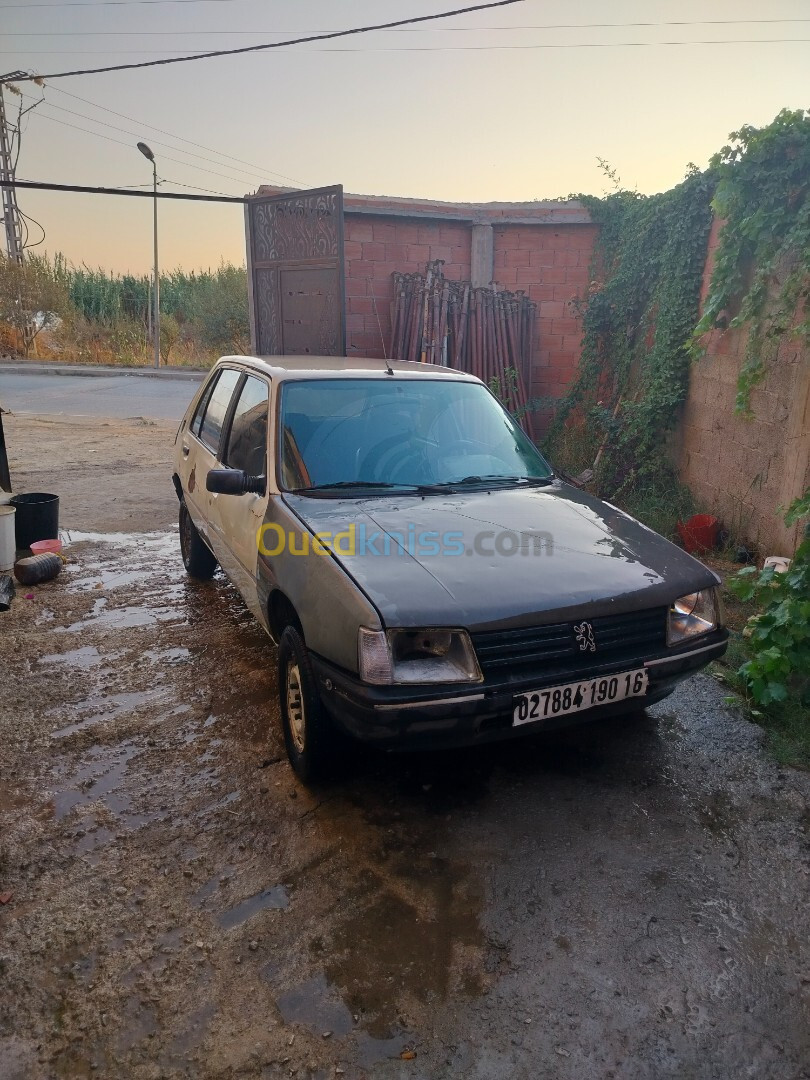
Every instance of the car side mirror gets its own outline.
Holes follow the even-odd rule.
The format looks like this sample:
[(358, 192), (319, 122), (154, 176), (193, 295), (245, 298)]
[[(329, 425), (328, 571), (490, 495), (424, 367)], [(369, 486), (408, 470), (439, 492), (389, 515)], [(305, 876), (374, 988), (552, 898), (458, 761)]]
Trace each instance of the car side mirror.
[(228, 495), (241, 495), (247, 493), (264, 494), (266, 487), (266, 476), (252, 476), (239, 469), (213, 469), (208, 472), (206, 480), (206, 489), (211, 492)]

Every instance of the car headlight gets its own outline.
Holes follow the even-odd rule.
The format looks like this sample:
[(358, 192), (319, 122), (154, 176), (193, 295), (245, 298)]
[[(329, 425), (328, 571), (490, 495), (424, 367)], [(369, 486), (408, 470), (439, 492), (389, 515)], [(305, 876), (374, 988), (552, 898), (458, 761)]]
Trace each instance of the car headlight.
[(671, 605), (668, 615), (667, 645), (675, 645), (718, 628), (722, 617), (716, 588), (707, 588), (681, 597)]
[(359, 673), (363, 682), (381, 685), (393, 684), (456, 683), (481, 682), (482, 676), (468, 633), (464, 630), (448, 629), (432, 629), (375, 631), (360, 627), (358, 638)]

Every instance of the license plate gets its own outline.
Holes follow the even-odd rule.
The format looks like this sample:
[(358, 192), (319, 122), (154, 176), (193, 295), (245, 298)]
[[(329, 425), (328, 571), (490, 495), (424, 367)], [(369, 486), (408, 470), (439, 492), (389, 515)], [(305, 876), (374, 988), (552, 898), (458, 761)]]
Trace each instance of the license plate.
[(567, 714), (579, 712), (595, 707), (645, 695), (648, 687), (648, 674), (645, 668), (553, 687), (521, 695), (515, 696), (513, 707), (513, 727)]

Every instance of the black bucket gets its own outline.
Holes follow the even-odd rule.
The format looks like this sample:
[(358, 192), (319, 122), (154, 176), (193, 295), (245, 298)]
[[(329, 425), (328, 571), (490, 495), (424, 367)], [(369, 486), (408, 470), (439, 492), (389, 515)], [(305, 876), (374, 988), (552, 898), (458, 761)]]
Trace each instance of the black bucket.
[(15, 522), (15, 533), (16, 547), (20, 549), (29, 548), (31, 544), (40, 540), (58, 539), (59, 497), (53, 494), (41, 493), (27, 493), (13, 496), (10, 502), (16, 507)]

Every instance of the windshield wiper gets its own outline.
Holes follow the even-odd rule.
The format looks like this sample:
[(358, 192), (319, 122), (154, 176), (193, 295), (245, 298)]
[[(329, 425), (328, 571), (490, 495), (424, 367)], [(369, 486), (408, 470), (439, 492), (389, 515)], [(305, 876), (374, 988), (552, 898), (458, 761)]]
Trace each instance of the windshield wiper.
[(547, 485), (555, 479), (553, 473), (546, 477), (511, 476), (496, 474), (475, 475), (473, 474), (456, 481), (448, 482), (448, 486), (470, 486), (476, 484), (481, 484), (485, 485), (493, 482), (526, 484), (530, 486)]
[(419, 494), (435, 492), (445, 492), (445, 486), (432, 484), (402, 483), (375, 481), (339, 481), (314, 485), (293, 490), (293, 494), (305, 494), (336, 489), (395, 490)]

